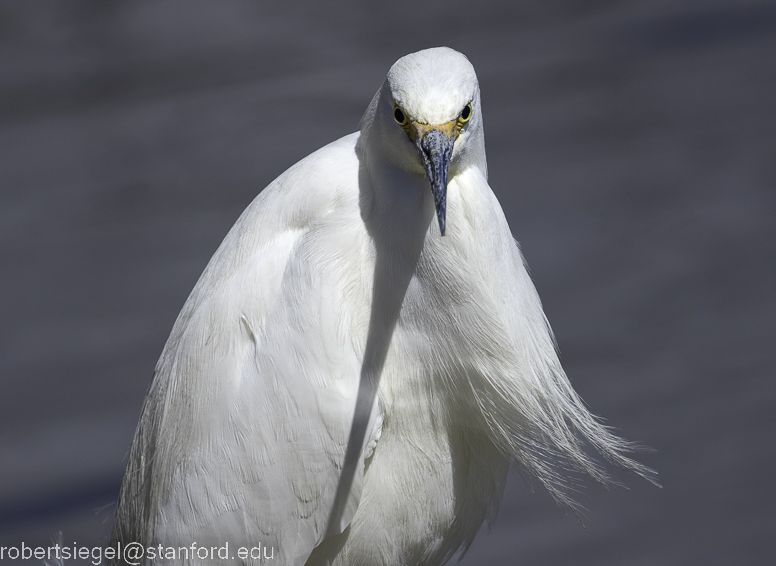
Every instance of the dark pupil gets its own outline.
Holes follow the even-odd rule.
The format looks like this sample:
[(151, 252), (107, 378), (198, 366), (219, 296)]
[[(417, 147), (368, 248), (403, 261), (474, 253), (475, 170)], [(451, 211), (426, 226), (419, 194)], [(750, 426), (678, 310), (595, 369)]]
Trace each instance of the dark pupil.
[(394, 115), (397, 122), (401, 123), (405, 121), (405, 117), (402, 111), (398, 108), (396, 108), (394, 112)]
[(464, 109), (461, 114), (461, 118), (465, 120), (469, 118), (471, 111), (471, 107), (467, 105)]

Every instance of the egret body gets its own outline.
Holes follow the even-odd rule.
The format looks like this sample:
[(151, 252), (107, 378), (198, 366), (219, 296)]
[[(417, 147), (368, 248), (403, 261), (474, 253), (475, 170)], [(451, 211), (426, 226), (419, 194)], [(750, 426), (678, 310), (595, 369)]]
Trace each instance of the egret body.
[[(327, 145), (290, 168), (258, 195), (223, 241), (186, 302), (157, 365), (135, 437), (116, 515), (113, 542), (179, 547), (221, 545), (271, 548), (277, 565), (440, 564), (469, 546), (482, 523), (494, 519), (511, 465), (531, 475), (564, 502), (562, 468), (574, 468), (607, 482), (604, 471), (582, 451), (582, 437), (610, 461), (643, 475), (649, 471), (624, 455), (631, 447), (602, 426), (573, 391), (561, 367), (541, 305), (501, 209), (488, 184), (479, 88), (473, 67), (463, 55), (445, 47), (410, 54), (396, 62), (365, 113), (360, 131)], [(233, 555), (233, 563), (263, 563)]]

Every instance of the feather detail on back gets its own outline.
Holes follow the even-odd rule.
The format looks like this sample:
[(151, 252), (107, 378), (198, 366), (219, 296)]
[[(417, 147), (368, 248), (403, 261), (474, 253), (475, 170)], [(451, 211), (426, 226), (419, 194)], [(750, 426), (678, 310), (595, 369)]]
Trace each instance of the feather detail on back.
[[(302, 563), (326, 533), (339, 533), (350, 521), (359, 500), (364, 458), (347, 463), (353, 468), (353, 489), (337, 494), (336, 486), (345, 466), (344, 458), (358, 389), (361, 364), (358, 353), (368, 321), (359, 319), (359, 306), (368, 301), (366, 273), (350, 264), (357, 259), (347, 253), (362, 235), (346, 229), (348, 214), (358, 214), (358, 203), (352, 194), (316, 191), (315, 179), (333, 177), (325, 168), (333, 156), (348, 158), (357, 170), (353, 144), (347, 137), (317, 152), (287, 172), (266, 189), (243, 214), (212, 259), (180, 314), (156, 369), (137, 432), (117, 513), (115, 539), (156, 544), (239, 542), (247, 544), (257, 540), (276, 548), (288, 563)], [(369, 451), (373, 451), (380, 429), (377, 403), (365, 413)], [(342, 508), (338, 516), (330, 517), (331, 506)], [(341, 168), (333, 174), (349, 175), (349, 170)]]

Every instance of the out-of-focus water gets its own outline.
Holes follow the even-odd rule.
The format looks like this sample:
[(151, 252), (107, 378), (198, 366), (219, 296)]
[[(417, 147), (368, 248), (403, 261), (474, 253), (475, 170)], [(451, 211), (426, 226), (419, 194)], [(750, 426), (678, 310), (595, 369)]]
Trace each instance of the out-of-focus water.
[(608, 491), (585, 481), (579, 499), (585, 508), (584, 526), (555, 506), (548, 495), (513, 477), (496, 524), (477, 538), (463, 564), (717, 565), (774, 563), (776, 347), (776, 6), (766, 1), (590, 1), (333, 3), (228, 1), (216, 2), (3, 2), (0, 9), (0, 545), (47, 545), (53, 533), (62, 529), (65, 544), (95, 545), (105, 534), (139, 412), (155, 363), (178, 311), (209, 258), (244, 207), (268, 182), (306, 154), (358, 127), (358, 120), (395, 59), (422, 48), (444, 44), (466, 53), (478, 71), (483, 97), (490, 180), (524, 252), (558, 339), (565, 368), (584, 400), (625, 436), (657, 449), (640, 459), (660, 472), (662, 491), (626, 474), (618, 476), (630, 489)]

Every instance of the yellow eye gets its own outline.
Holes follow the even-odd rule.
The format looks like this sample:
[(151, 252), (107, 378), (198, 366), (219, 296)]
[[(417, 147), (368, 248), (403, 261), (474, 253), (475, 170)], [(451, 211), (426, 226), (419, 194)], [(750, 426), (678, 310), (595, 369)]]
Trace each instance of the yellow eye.
[(464, 108), (460, 114), (457, 121), (459, 126), (461, 126), (466, 123), (470, 120), (473, 113), (471, 102), (464, 107)]
[(408, 125), (409, 121), (405, 114), (397, 104), (394, 108), (393, 116), (395, 120), (400, 126), (404, 127)]

